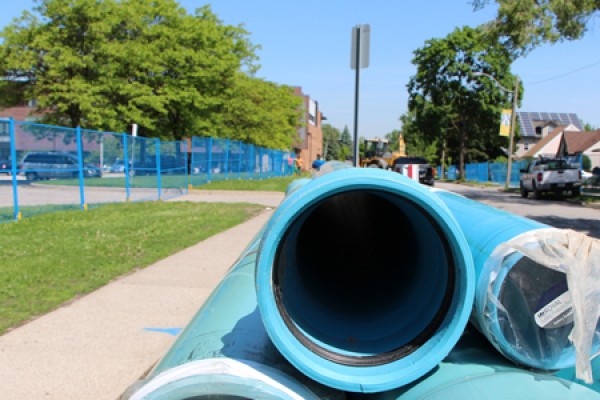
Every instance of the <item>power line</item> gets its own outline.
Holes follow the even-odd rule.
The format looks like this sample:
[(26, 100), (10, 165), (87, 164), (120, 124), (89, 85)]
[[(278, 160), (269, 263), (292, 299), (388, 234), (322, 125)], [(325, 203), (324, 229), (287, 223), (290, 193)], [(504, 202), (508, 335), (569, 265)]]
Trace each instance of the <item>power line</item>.
[(537, 81), (530, 83), (527, 84), (530, 85), (541, 83), (561, 78), (566, 76), (571, 75), (582, 70), (589, 68), (596, 65), (600, 64), (600, 61), (598, 61), (593, 63), (579, 68), (566, 73), (561, 74), (554, 77), (545, 79), (543, 80)]

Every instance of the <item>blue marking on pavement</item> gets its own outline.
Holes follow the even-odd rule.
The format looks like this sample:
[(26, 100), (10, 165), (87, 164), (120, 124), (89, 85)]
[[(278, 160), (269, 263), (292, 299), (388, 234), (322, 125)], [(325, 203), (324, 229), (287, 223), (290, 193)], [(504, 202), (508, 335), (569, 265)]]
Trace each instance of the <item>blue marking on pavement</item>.
[(144, 328), (142, 329), (146, 331), (155, 332), (166, 333), (173, 336), (177, 336), (182, 330), (182, 328)]

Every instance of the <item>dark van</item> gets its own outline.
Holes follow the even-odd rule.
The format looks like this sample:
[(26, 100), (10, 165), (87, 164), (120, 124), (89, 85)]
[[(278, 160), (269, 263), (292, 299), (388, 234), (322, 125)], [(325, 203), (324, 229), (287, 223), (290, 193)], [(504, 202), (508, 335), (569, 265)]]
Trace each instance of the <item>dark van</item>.
[(59, 178), (77, 178), (79, 172), (78, 159), (74, 155), (67, 153), (39, 152), (32, 152), (25, 155), (20, 165), (20, 173), (26, 176), (27, 181), (32, 181), (44, 179)]

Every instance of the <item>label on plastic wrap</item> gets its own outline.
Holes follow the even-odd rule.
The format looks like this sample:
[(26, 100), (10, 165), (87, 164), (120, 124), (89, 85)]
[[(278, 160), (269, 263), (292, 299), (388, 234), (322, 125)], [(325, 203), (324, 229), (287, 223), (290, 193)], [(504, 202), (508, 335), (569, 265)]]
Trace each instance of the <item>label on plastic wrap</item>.
[(561, 327), (573, 321), (572, 300), (568, 290), (547, 304), (534, 314), (535, 322), (539, 327), (548, 329)]

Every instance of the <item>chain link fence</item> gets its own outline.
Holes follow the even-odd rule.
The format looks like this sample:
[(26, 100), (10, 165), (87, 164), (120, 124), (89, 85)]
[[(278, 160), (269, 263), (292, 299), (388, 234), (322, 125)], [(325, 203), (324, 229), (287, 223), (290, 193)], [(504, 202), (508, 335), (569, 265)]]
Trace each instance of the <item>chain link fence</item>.
[(294, 171), (295, 155), (291, 152), (268, 149), (232, 140), (207, 137), (193, 137), (191, 147), (190, 179), (192, 186), (198, 186), (208, 182), (229, 179), (261, 179), (292, 175)]
[(157, 138), (138, 137), (122, 133), (102, 132), (78, 128), (69, 128), (0, 118), (0, 223), (38, 214), (67, 209), (88, 209), (102, 204), (135, 201), (163, 200), (186, 194), (190, 185), (199, 186), (211, 181), (230, 179), (263, 179), (294, 174), (295, 153), (269, 149), (226, 139), (194, 137), (189, 141), (162, 141)]
[[(506, 162), (484, 162), (482, 163), (473, 163), (465, 164), (465, 180), (483, 183), (491, 183), (499, 185), (505, 185), (508, 167)], [(524, 160), (512, 162), (511, 168), (510, 187), (518, 187), (520, 180), (520, 170), (527, 166), (528, 161)], [(448, 167), (444, 178), (451, 180), (455, 180), (460, 179), (460, 174), (457, 166), (452, 165)], [(442, 176), (441, 166), (437, 166), (437, 173), (438, 177)]]
[(69, 128), (0, 118), (0, 222), (66, 209), (85, 209), (108, 203), (166, 199), (188, 193), (187, 152), (185, 142), (166, 142), (155, 139), (136, 137), (121, 133), (108, 133), (76, 128)]

